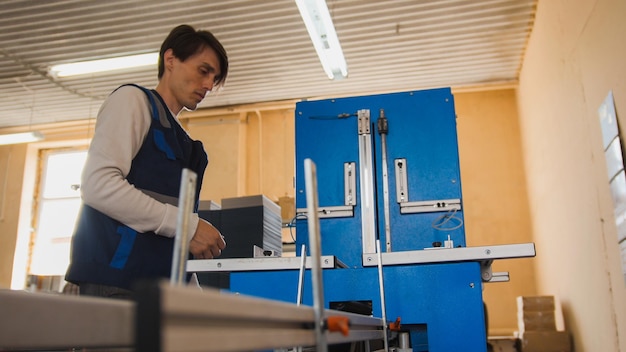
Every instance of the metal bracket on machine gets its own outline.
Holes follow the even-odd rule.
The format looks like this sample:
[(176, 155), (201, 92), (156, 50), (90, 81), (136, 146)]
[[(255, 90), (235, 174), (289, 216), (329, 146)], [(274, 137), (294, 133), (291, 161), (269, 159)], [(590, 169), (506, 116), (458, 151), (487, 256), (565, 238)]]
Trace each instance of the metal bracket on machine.
[(402, 158), (394, 159), (396, 183), (396, 199), (400, 206), (400, 214), (406, 214), (419, 213), (448, 211), (461, 209), (461, 203), (460, 199), (446, 199), (442, 200), (420, 201), (409, 202), (408, 185), (407, 164), (406, 159)]
[(481, 277), (483, 282), (506, 282), (510, 281), (509, 272), (492, 272), (491, 263), (492, 265), (493, 260), (489, 260), (480, 262), (481, 270)]
[[(356, 204), (356, 162), (346, 162), (344, 165), (344, 205), (334, 206), (318, 207), (318, 218), (324, 218), (354, 217), (354, 208)], [(296, 212), (297, 216), (306, 215), (306, 208), (298, 208)]]
[(460, 199), (445, 199), (447, 200), (424, 201), (418, 201), (412, 202), (400, 203), (400, 213), (403, 214), (421, 213), (430, 212), (437, 212), (455, 210), (460, 210), (461, 206)]
[[(496, 245), (489, 246), (448, 248), (382, 253), (382, 266), (393, 265), (428, 264), (437, 263), (462, 262), (472, 261), (479, 262), (481, 267), (481, 277), (483, 282), (505, 282), (509, 281), (509, 272), (492, 272), (491, 265), (494, 260), (533, 257), (536, 255), (534, 243), (524, 243), (520, 244)], [(362, 262), (364, 267), (377, 265), (379, 258), (376, 253), (367, 253), (363, 255)]]

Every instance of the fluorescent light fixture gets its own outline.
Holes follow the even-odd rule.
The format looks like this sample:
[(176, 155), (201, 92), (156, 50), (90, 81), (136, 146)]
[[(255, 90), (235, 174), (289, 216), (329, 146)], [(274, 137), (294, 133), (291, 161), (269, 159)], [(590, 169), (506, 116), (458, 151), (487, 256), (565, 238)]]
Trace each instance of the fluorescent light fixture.
[(146, 53), (148, 54), (143, 54), (96, 60), (61, 64), (52, 66), (49, 70), (50, 74), (57, 77), (63, 77), (86, 74), (125, 69), (153, 65), (157, 65), (159, 53)]
[(34, 142), (42, 140), (45, 137), (38, 131), (33, 131), (29, 132), (17, 133), (0, 135), (0, 145), (14, 144), (23, 143)]
[(310, 37), (324, 69), (330, 79), (346, 78), (348, 74), (346, 62), (327, 6), (325, 0), (295, 0)]

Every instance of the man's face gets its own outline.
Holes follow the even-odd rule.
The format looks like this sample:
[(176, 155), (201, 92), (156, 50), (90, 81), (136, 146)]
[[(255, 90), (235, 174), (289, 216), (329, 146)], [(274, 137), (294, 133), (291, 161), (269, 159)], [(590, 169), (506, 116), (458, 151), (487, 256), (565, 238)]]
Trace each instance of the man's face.
[(216, 78), (220, 73), (220, 63), (215, 51), (209, 48), (204, 49), (188, 58), (184, 62), (174, 57), (170, 85), (171, 93), (180, 105), (190, 110), (195, 110), (197, 106), (204, 98), (209, 91), (213, 88)]

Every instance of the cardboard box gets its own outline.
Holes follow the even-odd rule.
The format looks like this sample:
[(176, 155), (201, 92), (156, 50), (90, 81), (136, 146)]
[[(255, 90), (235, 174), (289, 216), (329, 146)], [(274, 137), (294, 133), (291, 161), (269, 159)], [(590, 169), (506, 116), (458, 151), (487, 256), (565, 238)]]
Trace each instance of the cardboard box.
[(564, 331), (526, 331), (521, 338), (521, 352), (571, 352), (571, 340), (568, 332)]
[(507, 337), (500, 337), (496, 336), (492, 337), (490, 336), (488, 339), (488, 344), (492, 347), (487, 351), (500, 352), (518, 352), (519, 340), (513, 336)]
[(517, 296), (517, 302), (518, 312), (539, 311), (555, 311), (555, 301), (554, 296)]
[(556, 331), (555, 311), (523, 311), (518, 313), (518, 327), (519, 331)]
[(561, 307), (558, 298), (554, 296), (544, 296), (517, 296), (518, 318), (518, 330), (520, 335), (527, 331), (538, 331), (542, 330), (555, 331), (563, 331), (565, 330)]

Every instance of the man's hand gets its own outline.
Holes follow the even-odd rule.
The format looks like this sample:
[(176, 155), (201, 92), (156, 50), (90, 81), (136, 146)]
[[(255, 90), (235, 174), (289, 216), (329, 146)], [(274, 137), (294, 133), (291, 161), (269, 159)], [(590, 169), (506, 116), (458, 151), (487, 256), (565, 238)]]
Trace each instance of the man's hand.
[(194, 235), (189, 245), (189, 250), (193, 255), (195, 259), (211, 259), (220, 255), (222, 250), (225, 248), (226, 244), (220, 232), (211, 224), (203, 219), (199, 219), (198, 226)]

